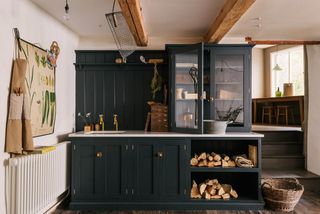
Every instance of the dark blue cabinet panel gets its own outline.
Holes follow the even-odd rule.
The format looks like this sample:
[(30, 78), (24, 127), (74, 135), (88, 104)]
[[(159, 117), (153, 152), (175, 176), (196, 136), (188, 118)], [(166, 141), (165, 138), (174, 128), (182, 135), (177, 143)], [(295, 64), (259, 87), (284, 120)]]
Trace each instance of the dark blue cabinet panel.
[(75, 200), (89, 200), (102, 201), (107, 199), (110, 200), (117, 200), (126, 196), (125, 184), (127, 170), (125, 164), (126, 160), (124, 155), (125, 151), (125, 144), (119, 139), (110, 139), (106, 140), (100, 139), (91, 140), (87, 139), (76, 140), (73, 144), (73, 151), (72, 155), (73, 163), (72, 183), (73, 195), (72, 195)]
[(159, 163), (156, 157), (156, 153), (158, 149), (156, 144), (144, 139), (138, 140), (130, 140), (133, 144), (130, 146), (134, 148), (133, 151), (133, 155), (132, 159), (134, 163), (134, 167), (132, 173), (134, 184), (133, 188), (134, 198), (137, 199), (153, 199), (157, 197), (158, 187), (158, 178), (159, 180), (158, 171), (158, 167)]
[(186, 140), (172, 140), (170, 141), (162, 141), (159, 150), (160, 153), (162, 153), (162, 158), (159, 158), (160, 162), (159, 167), (161, 168), (159, 169), (160, 175), (159, 173), (160, 197), (163, 199), (173, 199), (177, 200), (182, 199), (187, 199), (187, 192), (188, 186), (186, 181), (188, 177), (187, 170), (188, 156), (187, 147), (188, 149), (188, 144)]

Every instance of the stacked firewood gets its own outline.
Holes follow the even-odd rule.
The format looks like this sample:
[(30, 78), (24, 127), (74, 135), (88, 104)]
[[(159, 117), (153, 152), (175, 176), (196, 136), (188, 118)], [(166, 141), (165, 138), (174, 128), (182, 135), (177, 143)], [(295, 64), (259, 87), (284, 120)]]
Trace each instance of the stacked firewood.
[(213, 199), (222, 199), (227, 200), (231, 198), (238, 198), (238, 194), (237, 193), (232, 187), (230, 184), (220, 184), (217, 179), (211, 179), (213, 180), (208, 180), (204, 182), (199, 185), (194, 181), (192, 187), (190, 197), (194, 199), (199, 199), (203, 198), (208, 200)]
[(199, 155), (195, 154), (193, 158), (190, 160), (190, 164), (191, 166), (206, 167), (236, 167), (236, 164), (234, 160), (233, 160), (228, 156), (223, 154), (221, 155), (213, 152), (209, 154), (204, 152)]

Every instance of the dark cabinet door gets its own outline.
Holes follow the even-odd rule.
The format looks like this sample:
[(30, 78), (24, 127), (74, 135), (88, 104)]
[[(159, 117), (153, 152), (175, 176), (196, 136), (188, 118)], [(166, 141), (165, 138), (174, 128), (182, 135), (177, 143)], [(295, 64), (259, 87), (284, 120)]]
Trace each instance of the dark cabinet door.
[(73, 199), (78, 200), (96, 200), (103, 199), (105, 192), (104, 188), (100, 187), (105, 185), (103, 179), (105, 170), (104, 169), (103, 156), (99, 157), (103, 152), (104, 149), (102, 145), (98, 145), (92, 142), (90, 144), (78, 142), (74, 143), (73, 141), (72, 158), (72, 195)]
[(190, 133), (202, 133), (203, 96), (203, 44), (197, 44), (195, 45), (173, 46), (168, 46), (170, 65), (170, 99), (170, 126), (172, 131)]
[(73, 198), (76, 200), (93, 200), (97, 201), (112, 200), (117, 200), (126, 196), (125, 183), (126, 174), (127, 172), (125, 166), (126, 161), (125, 150), (125, 143), (118, 139), (94, 139), (94, 141), (89, 139), (84, 139), (73, 142), (72, 180)]
[(210, 118), (206, 118), (204, 119), (219, 120), (223, 120), (229, 115), (229, 112), (234, 112), (233, 116), (233, 123), (229, 123), (227, 130), (230, 131), (251, 131), (251, 54), (251, 47), (235, 47), (221, 46), (219, 47), (215, 47), (211, 49), (210, 94)]
[(181, 199), (185, 199), (187, 195), (187, 184), (188, 176), (187, 169), (189, 161), (188, 162), (187, 151), (188, 145), (186, 140), (180, 139), (175, 139), (171, 140), (160, 140), (160, 145), (158, 153), (159, 165), (159, 194), (162, 200), (173, 199), (177, 200)]
[(156, 199), (158, 191), (158, 185), (157, 187), (159, 176), (157, 168), (159, 163), (156, 157), (158, 146), (157, 144), (149, 140), (145, 139), (135, 139), (130, 141), (133, 143), (128, 146), (132, 151), (132, 159), (131, 157), (132, 162), (130, 163), (131, 167), (131, 176), (128, 177), (128, 184), (133, 187), (129, 190), (129, 194), (131, 194), (134, 199)]
[(187, 140), (179, 139), (148, 139), (138, 139), (132, 140), (133, 152), (134, 157), (131, 159), (133, 160), (132, 165), (134, 170), (132, 172), (134, 184), (133, 185), (133, 198), (135, 199), (153, 200), (182, 199), (186, 198), (187, 186), (187, 179), (188, 181), (187, 172), (188, 163), (187, 150)]

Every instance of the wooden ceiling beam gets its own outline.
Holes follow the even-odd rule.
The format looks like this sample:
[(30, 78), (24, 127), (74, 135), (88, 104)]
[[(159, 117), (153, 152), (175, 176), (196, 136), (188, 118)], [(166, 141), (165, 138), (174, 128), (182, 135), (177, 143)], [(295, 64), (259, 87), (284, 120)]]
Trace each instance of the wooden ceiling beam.
[(204, 42), (209, 42), (218, 43), (229, 31), (241, 17), (250, 7), (256, 0), (227, 0), (223, 7), (216, 18), (213, 22), (204, 38)]
[(125, 18), (129, 28), (134, 38), (137, 45), (138, 46), (147, 46), (148, 42), (148, 37), (146, 31), (144, 27), (144, 24), (141, 12), (140, 0), (118, 0), (119, 5)]
[(247, 37), (246, 36), (245, 41), (249, 43), (247, 44), (258, 45), (311, 45), (320, 44), (320, 41), (311, 41), (293, 40), (252, 40), (252, 38), (251, 37)]

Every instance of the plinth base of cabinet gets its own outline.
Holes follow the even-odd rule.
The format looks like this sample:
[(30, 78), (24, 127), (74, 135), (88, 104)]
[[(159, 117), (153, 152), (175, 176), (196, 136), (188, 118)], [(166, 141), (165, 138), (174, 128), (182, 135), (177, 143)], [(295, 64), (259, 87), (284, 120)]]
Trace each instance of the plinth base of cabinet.
[(263, 210), (264, 206), (264, 202), (257, 200), (247, 200), (243, 201), (237, 200), (231, 200), (229, 201), (200, 201), (178, 202), (70, 202), (69, 208), (73, 210)]

